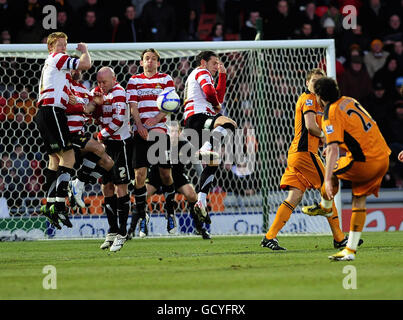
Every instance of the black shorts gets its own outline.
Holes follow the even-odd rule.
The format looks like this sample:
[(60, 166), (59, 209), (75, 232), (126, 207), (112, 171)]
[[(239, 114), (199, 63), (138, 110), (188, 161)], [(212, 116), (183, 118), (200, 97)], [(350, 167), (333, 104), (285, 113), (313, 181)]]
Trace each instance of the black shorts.
[[(172, 165), (172, 175), (176, 191), (183, 186), (187, 184), (190, 184), (190, 180), (189, 178), (185, 173), (183, 165)], [(148, 174), (146, 183), (151, 185), (157, 189), (157, 192), (162, 186), (162, 182), (160, 177), (159, 168), (157, 165), (152, 165), (148, 171)]]
[(193, 114), (190, 118), (189, 117), (186, 121), (186, 128), (196, 130), (197, 133), (199, 138), (199, 145), (197, 149), (201, 147), (206, 141), (203, 137), (202, 133), (204, 129), (205, 130), (210, 131), (214, 128), (214, 124), (218, 117), (222, 116), (221, 114), (211, 115), (203, 113)]
[(102, 178), (102, 184), (106, 184), (111, 182), (116, 185), (123, 184), (127, 184), (131, 181), (132, 177), (132, 168), (130, 156), (132, 153), (132, 142), (131, 138), (124, 140), (108, 140), (104, 141), (106, 149), (106, 153), (113, 159), (114, 165), (110, 171), (105, 174)]
[(133, 138), (133, 168), (136, 169), (144, 167), (149, 167), (152, 165), (157, 165), (164, 168), (171, 168), (170, 153), (170, 142), (169, 135), (165, 134), (160, 136), (162, 139), (166, 139), (163, 144), (161, 150), (158, 147), (158, 141), (150, 141), (144, 140), (139, 134), (135, 134)]
[(71, 140), (70, 132), (68, 127), (66, 113), (65, 115), (65, 110), (59, 107), (49, 106), (41, 106), (38, 111), (34, 119), (41, 136), (45, 149), (48, 154), (53, 154), (63, 150), (65, 151), (73, 148)]

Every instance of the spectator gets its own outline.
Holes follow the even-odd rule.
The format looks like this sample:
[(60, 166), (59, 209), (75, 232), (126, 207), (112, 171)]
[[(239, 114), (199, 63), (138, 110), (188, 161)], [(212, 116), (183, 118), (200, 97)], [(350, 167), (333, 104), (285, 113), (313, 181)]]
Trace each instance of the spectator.
[(86, 12), (84, 21), (75, 32), (75, 41), (81, 41), (87, 43), (92, 43), (105, 42), (105, 35), (106, 31), (104, 27), (99, 22), (95, 11), (90, 10)]
[(225, 3), (224, 7), (224, 11), (225, 21), (224, 19), (225, 31), (226, 33), (231, 34), (239, 33), (240, 31), (240, 27), (241, 5), (241, 1), (239, 0), (226, 0)]
[(393, 55), (389, 55), (386, 60), (385, 64), (381, 69), (376, 72), (373, 78), (374, 82), (381, 82), (385, 88), (388, 95), (395, 95), (395, 87), (396, 79), (400, 76), (396, 57)]
[(1, 33), (1, 43), (4, 44), (10, 44), (11, 42), (11, 36), (8, 30), (3, 30)]
[(35, 18), (36, 21), (41, 21), (42, 15), (42, 6), (38, 0), (27, 0), (23, 1), (25, 2), (23, 6), (22, 11), (25, 15), (29, 15)]
[(136, 15), (136, 8), (133, 6), (127, 6), (125, 12), (125, 16), (119, 24), (117, 29), (116, 36), (116, 42), (141, 42), (140, 29), (140, 24), (139, 19), (135, 19)]
[(20, 23), (23, 19), (22, 13), (19, 9), (16, 1), (6, 0), (0, 0), (0, 31), (8, 30), (13, 39), (15, 39), (18, 27), (20, 27)]
[(313, 27), (311, 23), (310, 23), (307, 22), (303, 23), (300, 32), (299, 30), (299, 35), (295, 38), (303, 40), (314, 39), (316, 38), (315, 34), (313, 34)]
[(343, 29), (342, 24), (343, 17), (339, 10), (339, 5), (337, 0), (331, 0), (330, 2), (328, 11), (321, 17), (321, 22), (324, 28), (326, 28), (325, 26), (325, 22), (330, 18), (334, 23), (334, 30), (336, 34), (337, 34), (341, 33)]
[(57, 14), (57, 31), (62, 32), (63, 32), (68, 35), (72, 35), (73, 33), (73, 26), (70, 20), (70, 16), (67, 11), (58, 11)]
[(254, 10), (249, 13), (249, 17), (247, 21), (245, 23), (241, 30), (240, 36), (241, 40), (255, 40), (257, 32), (256, 25), (257, 20), (261, 17), (259, 12), (255, 10)]
[(354, 98), (361, 102), (365, 100), (372, 91), (372, 87), (371, 80), (365, 67), (363, 64), (362, 58), (358, 56), (353, 56), (349, 67), (347, 67), (340, 80), (340, 90), (342, 95), (349, 96)]
[[(105, 25), (106, 25), (107, 22), (105, 17), (105, 13), (102, 7), (98, 1), (99, 0), (86, 0), (86, 3), (77, 9), (77, 17), (75, 20), (74, 24), (76, 24), (80, 25), (86, 22), (87, 16), (88, 11), (94, 12), (97, 19), (98, 23)], [(81, 37), (84, 34), (80, 34)], [(115, 4), (116, 6), (116, 1)]]
[(401, 39), (400, 41), (396, 41), (394, 44), (394, 49), (393, 53), (397, 59), (399, 71), (400, 74), (403, 73), (403, 42)]
[(373, 91), (366, 100), (362, 102), (363, 106), (377, 123), (388, 145), (393, 141), (391, 141), (392, 135), (389, 127), (389, 123), (391, 116), (394, 111), (392, 102), (388, 95), (385, 94), (385, 86), (380, 82), (375, 82), (373, 86)]
[(304, 10), (300, 13), (299, 22), (301, 29), (303, 29), (305, 24), (310, 24), (312, 29), (312, 33), (313, 37), (317, 37), (320, 33), (321, 29), (321, 24), (320, 19), (316, 14), (316, 6), (315, 1), (308, 1), (305, 6), (305, 10)]
[(368, 73), (372, 79), (374, 75), (374, 74), (385, 65), (386, 60), (389, 55), (389, 53), (383, 50), (383, 44), (381, 40), (377, 39), (376, 39), (371, 42), (371, 50), (365, 55), (364, 60)]
[(175, 25), (176, 25), (174, 9), (164, 0), (153, 0), (144, 5), (142, 17), (142, 23), (144, 30), (144, 41), (149, 42), (169, 42), (175, 40)]
[(199, 19), (200, 19), (198, 14), (196, 10), (192, 9), (185, 11), (185, 18), (181, 27), (181, 29), (179, 33), (179, 41), (195, 41), (199, 40), (198, 31)]
[(48, 1), (48, 3), (55, 6), (57, 11), (57, 13), (62, 12), (66, 12), (66, 13), (68, 17), (72, 17), (74, 12), (69, 0), (54, 0), (52, 1)]
[(388, 21), (388, 25), (385, 31), (384, 42), (385, 46), (389, 45), (393, 46), (396, 41), (402, 41), (403, 37), (402, 26), (400, 17), (396, 14), (394, 14), (390, 16)]
[(266, 24), (266, 20), (265, 19), (264, 28), (264, 39), (271, 39), (276, 40), (291, 39), (294, 35), (295, 31), (297, 27), (297, 20), (295, 16), (290, 9), (288, 1), (284, 0), (279, 0), (277, 4), (276, 11)]
[(207, 37), (207, 41), (223, 41), (225, 40), (224, 33), (224, 27), (222, 23), (218, 22), (213, 25), (211, 32), (208, 38)]
[(386, 24), (386, 11), (382, 5), (380, 0), (369, 0), (368, 3), (361, 8), (358, 17), (362, 24), (364, 28), (364, 32), (370, 35), (375, 38), (382, 38)]
[(43, 37), (44, 33), (43, 29), (39, 26), (36, 20), (33, 16), (29, 15), (26, 15), (23, 28), (19, 31), (16, 40), (17, 43), (40, 43)]
[(136, 18), (140, 18), (142, 14), (144, 5), (151, 1), (149, 0), (131, 0), (132, 4), (135, 6), (136, 10)]
[(350, 47), (354, 44), (358, 44), (361, 49), (364, 53), (370, 50), (370, 46), (371, 40), (369, 36), (362, 31), (362, 26), (358, 23), (356, 27), (345, 31), (342, 36), (342, 40), (341, 42), (342, 46), (341, 51), (343, 56), (347, 57), (348, 51), (349, 53)]
[(322, 38), (327, 39), (334, 39), (335, 43), (336, 53), (336, 57), (340, 57), (342, 55), (341, 46), (341, 35), (336, 33), (336, 25), (332, 18), (329, 17), (324, 21), (323, 28)]

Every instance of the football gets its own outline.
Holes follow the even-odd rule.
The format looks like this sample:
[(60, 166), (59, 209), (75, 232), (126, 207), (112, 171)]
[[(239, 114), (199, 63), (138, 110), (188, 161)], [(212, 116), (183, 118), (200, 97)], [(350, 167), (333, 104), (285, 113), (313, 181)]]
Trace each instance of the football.
[(157, 101), (157, 105), (158, 109), (164, 112), (170, 112), (168, 113), (174, 112), (178, 110), (180, 105), (180, 98), (176, 92), (174, 88), (167, 88), (162, 91), (158, 96)]

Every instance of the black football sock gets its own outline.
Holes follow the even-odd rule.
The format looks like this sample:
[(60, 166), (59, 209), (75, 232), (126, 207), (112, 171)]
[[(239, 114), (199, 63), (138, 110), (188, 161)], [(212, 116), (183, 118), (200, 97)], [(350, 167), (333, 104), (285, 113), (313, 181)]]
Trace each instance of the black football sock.
[(64, 211), (66, 207), (65, 202), (65, 198), (67, 197), (68, 193), (68, 184), (72, 175), (74, 174), (74, 170), (73, 169), (62, 166), (60, 166), (57, 172), (56, 191), (56, 195), (55, 206), (56, 210), (60, 211)]
[(127, 224), (128, 216), (130, 208), (130, 197), (128, 194), (124, 196), (117, 198), (117, 210), (119, 222), (119, 234), (123, 236), (125, 236), (127, 232)]
[(117, 198), (115, 194), (114, 196), (110, 197), (106, 197), (104, 198), (105, 204), (105, 213), (106, 213), (109, 226), (109, 230), (108, 233), (118, 233), (119, 231), (118, 223), (117, 218), (118, 217), (117, 212)]
[(147, 201), (146, 203), (147, 191), (146, 186), (142, 186), (144, 187), (138, 189), (136, 188), (135, 187), (134, 193), (137, 211), (138, 214), (140, 218), (145, 218)]
[(46, 193), (46, 200), (47, 200), (46, 204), (46, 208), (49, 209), (51, 205), (55, 204), (56, 192), (57, 171), (46, 168), (44, 171), (45, 179), (44, 190)]
[(170, 185), (164, 185), (162, 186), (162, 190), (164, 194), (165, 200), (165, 205), (166, 213), (169, 214), (174, 214), (174, 206), (175, 188), (173, 183)]
[(89, 153), (84, 157), (82, 165), (78, 171), (77, 174), (77, 178), (81, 181), (85, 182), (86, 184), (90, 182), (90, 176), (93, 171), (96, 167), (96, 163), (100, 160), (100, 157), (95, 154), (91, 153)]

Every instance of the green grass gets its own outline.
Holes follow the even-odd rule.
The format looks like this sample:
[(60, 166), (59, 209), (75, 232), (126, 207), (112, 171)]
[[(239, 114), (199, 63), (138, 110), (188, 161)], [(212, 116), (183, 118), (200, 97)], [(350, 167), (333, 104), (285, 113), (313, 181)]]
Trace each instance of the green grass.
[[(112, 254), (99, 250), (100, 240), (39, 241), (0, 243), (0, 299), (171, 299), (265, 299), (403, 299), (403, 232), (363, 233), (364, 243), (354, 262), (330, 262), (326, 257), (334, 252), (331, 236), (304, 236), (280, 237), (280, 244), (288, 248), (288, 252), (273, 252), (258, 245), (262, 236), (246, 237), (217, 237), (207, 241), (200, 238), (161, 238), (137, 239), (127, 242), (120, 252)], [(57, 290), (44, 290), (41, 284), (45, 276), (41, 271), (45, 265), (54, 265), (57, 271)], [(343, 279), (348, 275), (342, 272), (345, 265), (355, 265), (357, 274), (357, 289), (343, 289)]]

